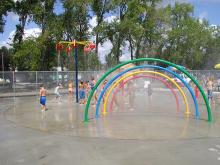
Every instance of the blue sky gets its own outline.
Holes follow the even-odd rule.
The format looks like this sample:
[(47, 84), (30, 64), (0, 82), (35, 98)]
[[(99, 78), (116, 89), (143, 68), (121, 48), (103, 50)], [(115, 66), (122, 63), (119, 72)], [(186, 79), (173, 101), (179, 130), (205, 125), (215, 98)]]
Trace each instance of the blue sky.
[[(220, 25), (220, 0), (166, 0), (166, 2), (170, 3), (174, 3), (175, 1), (184, 2), (188, 2), (194, 5), (194, 16), (201, 19), (206, 18), (212, 26), (212, 24), (216, 25)], [(4, 33), (2, 34), (0, 34), (0, 46), (5, 45), (6, 42), (8, 42), (8, 37), (9, 39), (10, 34), (14, 29), (15, 31), (15, 25), (18, 24), (18, 18), (15, 14), (11, 13), (9, 13), (7, 17), (7, 20)], [(58, 13), (62, 12), (62, 8), (60, 4), (61, 3), (56, 3), (55, 8), (56, 13)], [(37, 27), (37, 25), (33, 23), (29, 23), (26, 27), (26, 29), (38, 28)]]
[(204, 18), (208, 20), (210, 24), (219, 25), (220, 25), (220, 17), (219, 19), (220, 11), (220, 0), (191, 0), (187, 1), (194, 5), (194, 11), (195, 17)]

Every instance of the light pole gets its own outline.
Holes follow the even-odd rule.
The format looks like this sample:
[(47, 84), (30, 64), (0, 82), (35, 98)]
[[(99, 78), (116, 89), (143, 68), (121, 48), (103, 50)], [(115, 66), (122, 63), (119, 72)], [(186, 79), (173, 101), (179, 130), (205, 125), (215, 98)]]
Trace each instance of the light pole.
[(93, 42), (87, 41), (79, 41), (73, 40), (75, 41), (60, 41), (56, 46), (56, 48), (58, 52), (58, 57), (60, 52), (64, 47), (63, 45), (66, 45), (67, 51), (67, 53), (71, 51), (71, 48), (74, 49), (75, 69), (75, 80), (76, 96), (76, 100), (77, 104), (79, 102), (78, 91), (78, 49), (77, 45), (83, 45), (84, 47), (84, 51), (86, 51), (91, 50), (95, 48), (95, 44), (91, 43)]
[(2, 66), (3, 79), (3, 87), (5, 83), (4, 74), (4, 56), (3, 55), (4, 55), (2, 51)]
[(60, 58), (60, 51), (58, 51), (57, 65), (57, 86), (59, 82), (59, 72)]

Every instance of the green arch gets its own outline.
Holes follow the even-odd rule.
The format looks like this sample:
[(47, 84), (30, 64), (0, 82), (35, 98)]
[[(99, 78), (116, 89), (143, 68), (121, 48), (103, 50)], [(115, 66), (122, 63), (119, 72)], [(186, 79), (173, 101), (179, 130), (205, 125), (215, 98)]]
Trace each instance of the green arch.
[(191, 79), (198, 88), (200, 92), (201, 93), (204, 100), (207, 108), (208, 120), (210, 123), (212, 120), (212, 115), (211, 108), (209, 104), (209, 102), (204, 91), (197, 81), (196, 81), (194, 77), (192, 76), (185, 70), (179, 66), (175, 64), (168, 61), (163, 60), (154, 58), (138, 58), (140, 59), (136, 59), (124, 62), (120, 64), (119, 64), (114, 67), (110, 69), (98, 80), (93, 89), (90, 93), (86, 104), (84, 115), (84, 121), (87, 122), (88, 120), (88, 112), (91, 100), (94, 93), (97, 88), (106, 77), (114, 71), (123, 66), (127, 64), (132, 63), (146, 61), (154, 62), (158, 62), (169, 65), (170, 66), (174, 67), (185, 74), (186, 75)]

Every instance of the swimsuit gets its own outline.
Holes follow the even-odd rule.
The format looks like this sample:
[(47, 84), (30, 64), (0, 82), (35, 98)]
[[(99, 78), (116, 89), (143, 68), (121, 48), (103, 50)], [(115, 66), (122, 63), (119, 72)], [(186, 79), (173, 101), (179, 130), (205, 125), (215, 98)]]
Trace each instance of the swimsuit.
[(79, 95), (80, 99), (85, 99), (85, 91), (86, 90), (82, 89), (79, 91)]
[(40, 99), (40, 104), (45, 105), (46, 105), (46, 96), (41, 96)]
[(93, 90), (94, 86), (95, 86), (94, 83), (91, 82), (90, 85), (91, 90)]
[(208, 99), (212, 99), (213, 95), (213, 94), (212, 90), (209, 90), (207, 91), (208, 95)]

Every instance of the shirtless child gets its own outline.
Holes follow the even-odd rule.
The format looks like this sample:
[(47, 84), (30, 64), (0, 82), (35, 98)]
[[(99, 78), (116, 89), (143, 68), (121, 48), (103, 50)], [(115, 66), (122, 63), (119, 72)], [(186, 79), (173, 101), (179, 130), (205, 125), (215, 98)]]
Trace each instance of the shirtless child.
[(40, 103), (42, 107), (42, 111), (43, 113), (46, 109), (46, 88), (45, 90), (44, 85), (41, 85), (40, 88), (40, 94), (39, 92), (40, 96)]
[(68, 90), (69, 96), (72, 96), (73, 94), (73, 82), (70, 80), (68, 84)]
[(209, 102), (210, 102), (214, 103), (213, 94), (213, 88), (214, 84), (212, 78), (209, 78), (206, 84), (208, 98)]

